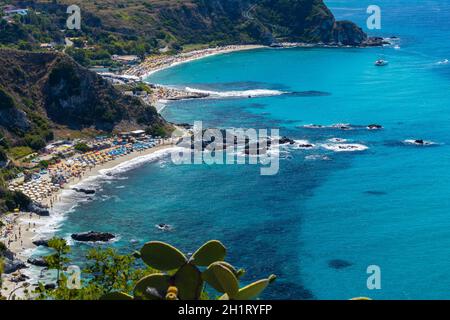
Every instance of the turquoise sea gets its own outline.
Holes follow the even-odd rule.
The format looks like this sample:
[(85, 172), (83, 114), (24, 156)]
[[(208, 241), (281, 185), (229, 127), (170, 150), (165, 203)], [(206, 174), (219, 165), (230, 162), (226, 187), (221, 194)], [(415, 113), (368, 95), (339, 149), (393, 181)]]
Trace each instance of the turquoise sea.
[[(291, 92), (319, 91), (322, 95), (292, 94), (264, 97), (227, 97), (169, 103), (161, 113), (170, 121), (191, 123), (198, 120), (211, 127), (279, 128), (281, 134), (298, 140), (307, 140), (319, 146), (311, 150), (286, 149), (281, 161), (279, 175), (261, 176), (256, 166), (185, 165), (177, 166), (163, 158), (116, 170), (111, 178), (88, 182), (102, 187), (92, 201), (80, 201), (60, 225), (58, 234), (67, 238), (72, 232), (93, 230), (114, 232), (121, 237), (111, 245), (128, 252), (151, 240), (167, 241), (190, 253), (208, 239), (219, 239), (228, 247), (230, 262), (248, 271), (243, 281), (248, 282), (275, 273), (279, 279), (265, 292), (263, 299), (345, 299), (357, 296), (369, 296), (376, 299), (450, 299), (450, 91), (450, 64), (437, 63), (450, 58), (450, 0), (432, 1), (343, 0), (326, 2), (338, 19), (353, 20), (366, 29), (366, 6), (376, 4), (382, 8), (382, 29), (367, 32), (378, 35), (400, 37), (398, 48), (286, 49), (265, 49), (214, 56), (162, 71), (148, 78), (149, 82), (218, 92), (222, 95), (235, 91), (264, 89)], [(334, 137), (369, 147), (367, 151), (337, 152), (320, 147)], [(333, 125), (339, 123), (365, 126), (373, 123), (383, 125), (384, 129), (372, 131), (361, 128), (342, 130), (332, 128), (310, 129), (302, 127), (309, 124)], [(381, 290), (368, 290), (366, 269), (370, 264), (381, 267)], [(414, 146), (402, 142), (409, 139), (422, 139), (434, 142), (432, 146)], [(74, 260), (78, 261), (89, 245), (74, 243)], [(160, 232), (154, 226), (158, 223), (172, 224), (173, 232)], [(380, 57), (390, 61), (389, 66), (376, 68), (373, 62)]]

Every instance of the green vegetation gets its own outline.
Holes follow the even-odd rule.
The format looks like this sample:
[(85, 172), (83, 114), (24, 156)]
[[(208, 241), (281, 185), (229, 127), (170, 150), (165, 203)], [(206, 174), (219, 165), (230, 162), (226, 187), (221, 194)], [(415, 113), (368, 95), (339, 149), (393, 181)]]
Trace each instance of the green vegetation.
[[(9, 179), (16, 174), (15, 169), (0, 169), (0, 214), (1, 214), (7, 211), (12, 211), (17, 208), (27, 208), (30, 204), (30, 199), (21, 192), (12, 192), (7, 189), (7, 185), (5, 180)], [(0, 225), (1, 228), (1, 222)]]
[(57, 270), (57, 286), (59, 286), (60, 280), (60, 274), (65, 268), (66, 264), (70, 261), (66, 255), (70, 252), (70, 248), (64, 239), (54, 238), (48, 241), (48, 247), (56, 251), (51, 255), (44, 258), (48, 265), (48, 268)]
[[(258, 297), (271, 282), (275, 280), (275, 276), (255, 282), (240, 289), (239, 278), (244, 274), (244, 270), (237, 270), (230, 264), (224, 261), (226, 254), (226, 248), (218, 241), (214, 240), (206, 243), (201, 247), (188, 259), (181, 251), (166, 243), (157, 241), (146, 243), (140, 252), (142, 260), (150, 267), (159, 271), (159, 273), (152, 274), (143, 278), (136, 283), (133, 292), (133, 297), (124, 292), (117, 292), (104, 296), (103, 299), (113, 299), (162, 300), (200, 300), (206, 283), (222, 294), (219, 300), (249, 300)], [(202, 272), (200, 268), (206, 268)], [(155, 290), (147, 290), (151, 287)]]
[[(170, 53), (220, 45), (251, 43), (269, 44), (275, 40), (322, 42), (331, 42), (341, 38), (346, 38), (357, 43), (364, 37), (362, 31), (349, 22), (335, 23), (333, 15), (321, 0), (260, 0), (251, 12), (252, 20), (243, 14), (254, 5), (255, 0), (237, 0), (224, 2), (208, 0), (165, 0), (155, 2), (151, 0), (126, 0), (118, 2), (103, 0), (90, 1), (80, 0), (62, 0), (50, 2), (46, 0), (27, 2), (29, 14), (23, 17), (17, 16), (12, 24), (0, 19), (0, 45), (29, 50), (40, 50), (40, 43), (54, 43), (55, 48), (64, 47), (64, 37), (70, 37), (74, 47), (67, 48), (66, 53), (72, 56), (76, 61), (85, 66), (101, 65), (111, 67), (117, 67), (121, 65), (111, 59), (112, 55), (136, 55), (142, 58), (147, 54), (158, 53), (161, 48), (168, 48)], [(82, 23), (81, 30), (68, 30), (61, 32), (65, 27), (66, 7), (73, 4), (78, 4), (82, 11)], [(346, 30), (352, 30), (350, 37), (338, 37)], [(0, 6), (6, 3), (21, 4), (21, 1), (0, 1)], [(344, 23), (346, 28), (341, 28)]]
[(2, 162), (6, 162), (8, 159), (7, 154), (3, 147), (0, 147), (0, 163)]
[(64, 248), (64, 252), (58, 256), (50, 259), (52, 261), (51, 269), (59, 270), (59, 285), (54, 289), (47, 289), (41, 282), (35, 292), (38, 296), (38, 299), (77, 300), (98, 300), (104, 295), (108, 294), (115, 291), (131, 291), (134, 283), (144, 276), (154, 272), (151, 268), (139, 269), (136, 258), (133, 254), (127, 255), (118, 254), (117, 250), (111, 248), (103, 249), (97, 248), (89, 250), (86, 256), (86, 266), (83, 272), (83, 281), (80, 282), (81, 287), (73, 288), (74, 281), (60, 271), (65, 270), (70, 261), (67, 257), (67, 253), (71, 251), (63, 239), (55, 238), (51, 241), (57, 243), (57, 247)]
[(16, 107), (13, 99), (4, 89), (0, 87), (0, 110), (4, 110), (12, 108)]
[[(0, 257), (4, 255), (6, 253), (7, 249), (6, 245), (2, 242), (0, 242)], [(0, 227), (2, 226), (1, 224)]]
[(3, 211), (12, 211), (17, 208), (26, 208), (30, 205), (31, 201), (27, 196), (20, 192), (13, 192), (2, 189), (0, 191), (0, 212)]
[(151, 88), (149, 85), (143, 82), (139, 82), (133, 89), (134, 92), (145, 92), (149, 94), (151, 94), (153, 90)]
[(27, 146), (20, 146), (18, 147), (13, 147), (8, 150), (8, 152), (11, 156), (12, 158), (16, 160), (21, 159), (33, 153), (33, 149)]
[(163, 138), (168, 137), (170, 133), (167, 129), (167, 128), (161, 125), (157, 125), (150, 127), (146, 128), (146, 134), (154, 136), (159, 136)]
[[(15, 23), (11, 24), (2, 19), (0, 21), (0, 28), (3, 32), (0, 32), (0, 43), (6, 46), (14, 47), (27, 50), (39, 48), (39, 43), (58, 42), (63, 42), (63, 35), (58, 29), (59, 21), (58, 17), (51, 14), (37, 14), (35, 10), (30, 10), (27, 16), (23, 16), (17, 15), (13, 17)], [(5, 1), (0, 1), (1, 6), (5, 5)], [(8, 1), (13, 3), (18, 1)]]
[(62, 96), (80, 95), (81, 91), (80, 84), (80, 79), (76, 73), (73, 64), (65, 61), (59, 64), (51, 70), (49, 77), (49, 85), (54, 86), (61, 85), (61, 83), (64, 83), (62, 90), (59, 94)]
[[(63, 239), (53, 238), (49, 244), (57, 253), (45, 259), (51, 263), (50, 268), (58, 271), (58, 287), (54, 289), (47, 288), (41, 283), (35, 291), (39, 299), (78, 300), (95, 300), (99, 299), (108, 300), (191, 300), (208, 299), (208, 295), (205, 290), (206, 285), (222, 294), (219, 299), (226, 300), (246, 300), (258, 298), (269, 284), (275, 280), (275, 276), (260, 280), (243, 287), (239, 285), (239, 280), (244, 274), (244, 270), (237, 270), (230, 264), (224, 261), (226, 254), (226, 249), (220, 242), (215, 240), (207, 242), (189, 258), (177, 249), (170, 245), (162, 242), (150, 242), (144, 245), (140, 252), (127, 255), (120, 254), (113, 248), (101, 249), (97, 248), (89, 251), (86, 257), (86, 266), (83, 272), (83, 280), (77, 288), (72, 288), (72, 279), (62, 272), (70, 262), (66, 255), (70, 250)], [(147, 267), (142, 268), (141, 258)]]
[(42, 168), (47, 169), (49, 166), (50, 165), (48, 161), (44, 160), (43, 160), (39, 162), (39, 167)]
[(82, 153), (85, 153), (90, 151), (91, 149), (87, 144), (83, 143), (79, 143), (74, 146), (74, 149)]

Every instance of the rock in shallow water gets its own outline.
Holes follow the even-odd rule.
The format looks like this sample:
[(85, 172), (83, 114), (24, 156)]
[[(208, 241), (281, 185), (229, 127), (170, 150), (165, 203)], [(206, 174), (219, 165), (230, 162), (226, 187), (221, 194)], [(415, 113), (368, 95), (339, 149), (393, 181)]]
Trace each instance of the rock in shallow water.
[(354, 265), (352, 263), (344, 260), (338, 259), (333, 259), (335, 260), (330, 260), (328, 264), (331, 268), (339, 270), (339, 269), (343, 269), (352, 266), (350, 265)]
[(96, 191), (92, 189), (77, 188), (73, 188), (73, 190), (77, 192), (86, 194), (87, 195), (91, 195), (96, 193)]
[(107, 242), (115, 238), (115, 234), (101, 232), (89, 231), (91, 232), (77, 233), (71, 235), (72, 239), (77, 240), (75, 241), (90, 242)]
[(48, 267), (48, 265), (47, 260), (46, 262), (44, 258), (29, 258), (27, 261), (29, 264), (40, 267)]
[(35, 246), (41, 246), (48, 247), (48, 241), (50, 240), (41, 239), (40, 240), (36, 240), (32, 242)]

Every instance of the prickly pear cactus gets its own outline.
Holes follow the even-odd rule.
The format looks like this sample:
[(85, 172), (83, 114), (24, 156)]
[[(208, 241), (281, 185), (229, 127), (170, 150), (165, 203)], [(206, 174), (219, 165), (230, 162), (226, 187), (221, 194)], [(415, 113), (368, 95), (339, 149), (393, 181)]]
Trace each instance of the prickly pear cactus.
[(141, 257), (144, 262), (151, 267), (158, 270), (165, 271), (174, 270), (179, 268), (187, 262), (187, 260), (183, 253), (176, 248), (170, 245), (163, 242), (153, 241), (145, 244), (141, 250)]
[(224, 245), (219, 241), (215, 240), (211, 240), (206, 243), (197, 250), (192, 256), (190, 260), (196, 265), (199, 266), (206, 267), (217, 261), (223, 261), (226, 255), (226, 249)]
[(135, 253), (135, 257), (140, 257), (147, 265), (162, 272), (144, 277), (136, 283), (132, 296), (119, 292), (109, 293), (101, 298), (105, 300), (128, 300), (132, 299), (143, 300), (199, 300), (206, 284), (223, 294), (220, 300), (249, 300), (257, 298), (275, 278), (274, 274), (268, 278), (257, 281), (240, 289), (239, 279), (245, 272), (241, 269), (237, 270), (234, 266), (224, 261), (226, 254), (226, 248), (220, 241), (212, 240), (204, 244), (188, 259), (181, 251), (167, 243), (156, 241), (146, 243), (139, 253)]
[(221, 264), (216, 262), (212, 264), (203, 272), (202, 276), (204, 280), (216, 290), (222, 293), (226, 294), (230, 297), (235, 297), (239, 290), (239, 282), (237, 278), (233, 272), (228, 268)]

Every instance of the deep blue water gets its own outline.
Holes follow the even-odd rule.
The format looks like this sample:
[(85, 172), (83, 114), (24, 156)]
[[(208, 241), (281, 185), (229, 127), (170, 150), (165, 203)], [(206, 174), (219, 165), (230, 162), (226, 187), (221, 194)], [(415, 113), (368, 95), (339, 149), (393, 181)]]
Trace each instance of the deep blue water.
[[(450, 65), (436, 63), (450, 57), (450, 1), (394, 1), (380, 0), (376, 3), (382, 8), (382, 29), (371, 34), (400, 37), (399, 48), (337, 49), (266, 49), (215, 56), (169, 69), (153, 75), (148, 81), (170, 85), (220, 91), (267, 89), (290, 92), (319, 91), (328, 94), (314, 97), (289, 95), (262, 97), (187, 101), (168, 104), (162, 114), (170, 121), (192, 123), (197, 119), (212, 127), (279, 128), (283, 135), (320, 145), (337, 136), (370, 148), (361, 152), (338, 153), (317, 147), (311, 151), (288, 149), (289, 156), (281, 160), (279, 175), (261, 177), (257, 166), (175, 166), (168, 160), (149, 163), (119, 174), (102, 184), (102, 190), (93, 201), (82, 203), (70, 213), (58, 233), (64, 236), (76, 231), (98, 230), (118, 233), (121, 239), (112, 245), (128, 252), (150, 240), (167, 241), (190, 253), (211, 238), (220, 239), (229, 249), (229, 261), (247, 270), (246, 282), (275, 273), (279, 279), (263, 294), (266, 299), (345, 299), (356, 296), (368, 296), (379, 299), (449, 298), (450, 278), (450, 163), (449, 159), (450, 127)], [(374, 1), (326, 1), (338, 18), (353, 20), (365, 28), (366, 7)], [(305, 129), (302, 125), (349, 123), (354, 125), (383, 124), (381, 131), (321, 129)], [(366, 268), (370, 265), (380, 265), (382, 290), (368, 290)], [(401, 142), (406, 139), (423, 139), (436, 142), (436, 146), (424, 147), (408, 146)], [(162, 233), (153, 226), (158, 223), (174, 224), (174, 232)], [(390, 61), (389, 67), (375, 68), (373, 62), (381, 56)], [(341, 269), (330, 267), (330, 260), (344, 260), (351, 265)], [(75, 259), (79, 258), (88, 246), (75, 244)], [(310, 155), (328, 156), (329, 160), (311, 160)]]

